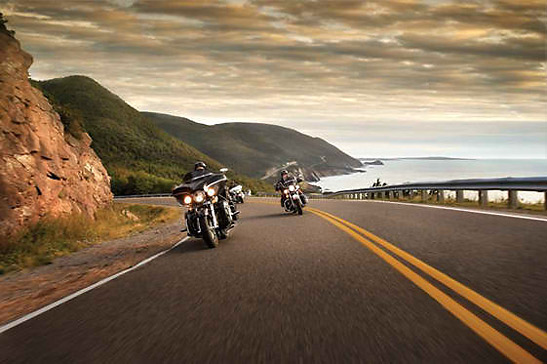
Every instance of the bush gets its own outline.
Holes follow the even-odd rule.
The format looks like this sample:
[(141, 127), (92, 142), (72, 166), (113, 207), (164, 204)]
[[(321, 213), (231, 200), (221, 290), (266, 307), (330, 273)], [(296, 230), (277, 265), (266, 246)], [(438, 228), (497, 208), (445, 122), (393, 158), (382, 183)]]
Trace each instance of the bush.
[(121, 168), (108, 171), (112, 178), (111, 183), (112, 192), (116, 195), (130, 195), (139, 194), (162, 193), (170, 193), (175, 185), (180, 182), (171, 179), (160, 177), (141, 171), (131, 171)]
[[(135, 232), (144, 230), (158, 223), (172, 220), (180, 216), (179, 209), (155, 206), (116, 203), (108, 207), (97, 211), (94, 219), (82, 214), (76, 214), (63, 218), (46, 218), (10, 237), (0, 240), (0, 274), (7, 272), (51, 263), (54, 258), (71, 253), (101, 240), (117, 238)], [(130, 219), (123, 211), (128, 211), (137, 216), (137, 221)]]

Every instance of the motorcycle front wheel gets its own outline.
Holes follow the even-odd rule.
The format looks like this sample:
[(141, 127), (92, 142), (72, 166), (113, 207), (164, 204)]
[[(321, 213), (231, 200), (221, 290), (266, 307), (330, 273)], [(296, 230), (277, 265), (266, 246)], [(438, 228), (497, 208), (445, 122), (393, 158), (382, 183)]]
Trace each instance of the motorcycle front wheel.
[(218, 234), (218, 238), (221, 239), (227, 239), (229, 236), (229, 229), (227, 228), (225, 229), (219, 229)]
[(296, 201), (295, 206), (296, 204), (296, 208), (298, 215), (303, 215), (303, 211), (301, 202), (300, 201)]
[(219, 239), (214, 229), (207, 216), (203, 216), (199, 218), (200, 229), (201, 231), (201, 236), (208, 248), (217, 248), (219, 241)]

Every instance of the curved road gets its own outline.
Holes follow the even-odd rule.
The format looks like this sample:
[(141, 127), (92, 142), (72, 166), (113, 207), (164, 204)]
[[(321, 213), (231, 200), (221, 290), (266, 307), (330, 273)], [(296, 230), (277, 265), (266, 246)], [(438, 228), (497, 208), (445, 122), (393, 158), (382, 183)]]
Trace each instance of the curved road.
[[(547, 361), (547, 222), (368, 201), (312, 201), (304, 216), (283, 215), (276, 199), (252, 199), (241, 207), (241, 221), (230, 238), (213, 250), (206, 250), (201, 241), (190, 239), (150, 263), (0, 334), (0, 363), (35, 363), (276, 362), (472, 362)], [(172, 199), (150, 199), (145, 202), (173, 204)]]

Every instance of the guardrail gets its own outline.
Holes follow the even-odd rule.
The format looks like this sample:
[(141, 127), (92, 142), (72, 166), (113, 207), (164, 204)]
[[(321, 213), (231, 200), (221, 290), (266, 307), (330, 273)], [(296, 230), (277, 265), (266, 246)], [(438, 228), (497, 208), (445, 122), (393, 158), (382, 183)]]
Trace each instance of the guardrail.
[[(534, 177), (516, 178), (508, 177), (506, 178), (480, 179), (464, 179), (439, 182), (432, 182), (410, 183), (339, 191), (331, 193), (316, 194), (312, 193), (307, 196), (312, 199), (322, 199), (341, 198), (358, 200), (375, 199), (399, 200), (407, 198), (413, 199), (419, 191), (423, 203), (433, 198), (442, 204), (445, 200), (445, 191), (455, 191), (457, 204), (464, 202), (464, 191), (478, 191), (479, 197), (478, 202), (480, 207), (488, 207), (488, 190), (495, 190), (507, 191), (508, 195), (507, 203), (509, 208), (519, 208), (518, 191), (528, 191), (543, 192), (545, 196), (544, 207), (547, 211), (547, 177)], [(116, 199), (157, 197), (171, 197), (171, 193), (161, 193), (157, 194), (115, 196)], [(280, 197), (277, 193), (258, 192), (255, 196), (260, 197)]]
[(137, 198), (141, 198), (160, 197), (172, 197), (172, 194), (170, 193), (159, 193), (157, 194), (153, 194), (133, 195), (120, 195), (113, 197), (116, 199), (120, 199)]
[(434, 198), (441, 203), (445, 201), (445, 191), (456, 191), (456, 202), (460, 203), (464, 202), (464, 191), (478, 191), (479, 197), (479, 206), (484, 207), (488, 206), (488, 190), (495, 190), (507, 191), (508, 195), (507, 203), (509, 208), (518, 208), (519, 203), (518, 196), (518, 191), (526, 191), (543, 192), (545, 195), (544, 207), (547, 211), (547, 177), (538, 177), (516, 178), (506, 177), (508, 178), (480, 179), (465, 179), (440, 182), (429, 182), (400, 184), (358, 189), (340, 191), (328, 194), (328, 198), (335, 198), (340, 197), (348, 199), (369, 199), (384, 198), (389, 200), (393, 199), (414, 198), (415, 193), (420, 192), (422, 201), (426, 202), (429, 198)]

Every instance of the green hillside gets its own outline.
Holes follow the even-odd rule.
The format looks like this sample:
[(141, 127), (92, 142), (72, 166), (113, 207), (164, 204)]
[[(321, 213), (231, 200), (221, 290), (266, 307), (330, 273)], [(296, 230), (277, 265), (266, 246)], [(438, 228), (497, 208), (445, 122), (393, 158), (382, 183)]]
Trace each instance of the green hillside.
[(299, 167), (315, 170), (320, 174), (327, 174), (350, 170), (353, 167), (360, 167), (361, 163), (320, 138), (314, 138), (291, 129), (274, 125), (254, 123), (226, 123), (209, 126), (195, 122), (185, 118), (163, 114), (143, 112), (143, 114), (168, 133), (193, 146), (226, 165), (240, 172), (253, 177), (263, 177), (268, 170), (296, 160)]
[[(193, 147), (165, 133), (147, 118), (91, 78), (79, 75), (45, 81), (33, 82), (34, 86), (42, 90), (59, 113), (67, 131), (77, 137), (82, 127), (93, 139), (92, 146), (103, 162), (112, 178), (112, 189), (115, 194), (123, 194), (161, 192), (168, 192), (174, 184), (179, 183), (182, 175), (193, 167), (195, 160), (203, 160), (213, 169), (219, 169), (221, 164)], [(235, 176), (232, 172), (232, 177), (237, 177), (256, 189), (262, 189), (268, 187), (242, 176)]]

